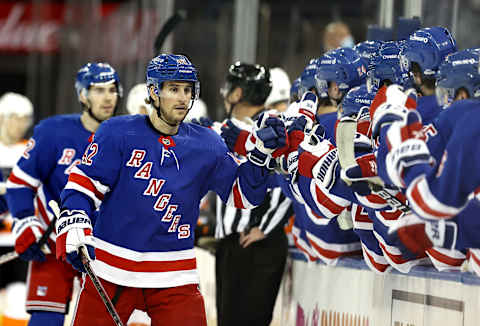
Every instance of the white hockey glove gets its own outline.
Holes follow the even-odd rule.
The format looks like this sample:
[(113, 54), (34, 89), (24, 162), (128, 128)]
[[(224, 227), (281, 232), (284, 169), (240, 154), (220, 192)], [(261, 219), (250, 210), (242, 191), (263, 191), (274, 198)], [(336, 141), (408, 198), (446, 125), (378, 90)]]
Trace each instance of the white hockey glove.
[(77, 270), (85, 273), (86, 271), (83, 265), (79, 250), (80, 246), (85, 246), (87, 249), (89, 257), (86, 257), (90, 260), (95, 260), (94, 245), (94, 241), (92, 233), (92, 227), (90, 219), (83, 210), (63, 210), (60, 215), (56, 223), (57, 238), (56, 239), (56, 255), (58, 259), (66, 260)]
[(388, 124), (394, 121), (404, 119), (406, 112), (416, 108), (417, 95), (414, 90), (411, 89), (404, 92), (402, 87), (394, 84), (387, 87), (382, 87), (376, 95), (370, 107), (370, 115), (372, 123), (372, 136), (374, 140), (377, 137), (383, 124)]

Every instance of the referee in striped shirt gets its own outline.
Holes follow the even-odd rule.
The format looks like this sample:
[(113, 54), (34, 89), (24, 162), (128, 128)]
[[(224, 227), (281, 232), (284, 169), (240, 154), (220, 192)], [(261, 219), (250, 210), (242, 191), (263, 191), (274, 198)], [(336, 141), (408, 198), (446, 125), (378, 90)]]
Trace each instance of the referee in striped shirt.
[[(261, 326), (269, 326), (272, 319), (274, 306), (283, 274), (287, 257), (288, 243), (283, 227), (286, 221), (293, 213), (291, 202), (277, 185), (279, 176), (270, 176), (272, 188), (261, 205), (253, 209), (238, 209), (226, 205), (217, 199), (217, 223), (215, 235), (219, 240), (216, 252), (216, 298), (218, 326), (234, 326), (238, 325)], [(263, 66), (237, 62), (230, 66), (222, 92), (227, 113), (231, 121), (236, 121), (236, 126), (245, 126), (251, 130), (254, 120), (264, 109), (264, 103), (271, 90), (271, 84), (269, 70)], [(235, 147), (235, 133), (230, 129), (221, 133), (230, 149)]]

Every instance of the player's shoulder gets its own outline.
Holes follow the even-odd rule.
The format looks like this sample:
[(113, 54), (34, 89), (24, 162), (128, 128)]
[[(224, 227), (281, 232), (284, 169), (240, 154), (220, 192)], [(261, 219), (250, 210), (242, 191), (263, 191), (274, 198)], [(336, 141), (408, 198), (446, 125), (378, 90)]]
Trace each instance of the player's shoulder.
[(61, 126), (65, 124), (71, 125), (72, 124), (78, 124), (80, 121), (80, 114), (60, 114), (62, 115), (57, 115), (46, 118), (42, 120), (38, 123), (38, 126)]
[(102, 122), (97, 132), (100, 131), (101, 133), (105, 132), (109, 133), (128, 134), (132, 132), (135, 132), (139, 130), (139, 126), (145, 126), (147, 117), (144, 115), (123, 115), (114, 117)]
[(187, 122), (181, 124), (182, 128), (184, 128), (186, 133), (188, 133), (190, 137), (196, 140), (200, 143), (210, 144), (211, 143), (223, 143), (223, 139), (212, 129), (196, 124)]
[(448, 108), (450, 115), (449, 120), (453, 125), (455, 132), (466, 140), (474, 140), (475, 143), (478, 138), (475, 137), (480, 135), (480, 128), (477, 127), (480, 125), (480, 101), (476, 100), (463, 100), (454, 103)]
[(47, 131), (50, 133), (61, 134), (63, 131), (68, 132), (72, 132), (72, 129), (75, 129), (81, 127), (80, 114), (64, 114), (60, 115), (57, 115), (50, 117), (44, 119), (39, 122), (35, 128), (36, 133)]
[(478, 113), (480, 109), (480, 101), (475, 99), (466, 99), (462, 100), (459, 100), (452, 103), (446, 110), (447, 112), (451, 112), (451, 114), (461, 115), (462, 114), (472, 111), (476, 111), (476, 113)]

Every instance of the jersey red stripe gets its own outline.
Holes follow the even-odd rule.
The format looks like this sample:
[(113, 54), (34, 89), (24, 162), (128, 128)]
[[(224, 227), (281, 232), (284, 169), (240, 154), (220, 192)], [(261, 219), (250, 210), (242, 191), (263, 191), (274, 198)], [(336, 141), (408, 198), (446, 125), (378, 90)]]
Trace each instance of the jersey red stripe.
[(95, 195), (99, 200), (103, 200), (104, 196), (101, 192), (98, 191), (92, 182), (89, 178), (76, 173), (72, 172), (69, 177), (69, 181), (73, 182), (90, 191), (94, 193)]
[(318, 203), (322, 206), (326, 208), (331, 212), (336, 215), (340, 214), (344, 209), (345, 207), (341, 206), (337, 204), (325, 195), (317, 185), (315, 185), (316, 198)]
[(139, 262), (115, 256), (101, 249), (95, 248), (96, 259), (97, 259), (111, 266), (124, 270), (134, 272), (172, 272), (179, 271), (192, 270), (196, 269), (196, 259), (194, 258), (182, 260), (168, 261), (143, 261)]
[(453, 258), (455, 257), (448, 256), (438, 251), (433, 248), (428, 248), (430, 249), (427, 249), (428, 254), (434, 258), (438, 261), (439, 261), (450, 266), (461, 266), (463, 262), (466, 259), (460, 258)]
[(236, 208), (245, 209), (241, 196), (239, 189), (238, 183), (238, 179), (235, 183), (233, 188), (234, 202)]
[(420, 181), (417, 181), (413, 188), (411, 192), (412, 201), (416, 203), (423, 211), (430, 215), (440, 218), (447, 218), (451, 217), (451, 215), (446, 213), (442, 213), (435, 210), (428, 205), (423, 199), (418, 186)]
[(366, 255), (368, 259), (373, 266), (376, 270), (382, 272), (382, 273), (386, 271), (389, 266), (388, 264), (383, 264), (376, 262), (374, 258), (365, 250), (364, 252)]
[(8, 179), (13, 183), (18, 184), (20, 184), (30, 188), (34, 190), (38, 189), (37, 188), (30, 184), (26, 181), (18, 177), (12, 172), (11, 173)]

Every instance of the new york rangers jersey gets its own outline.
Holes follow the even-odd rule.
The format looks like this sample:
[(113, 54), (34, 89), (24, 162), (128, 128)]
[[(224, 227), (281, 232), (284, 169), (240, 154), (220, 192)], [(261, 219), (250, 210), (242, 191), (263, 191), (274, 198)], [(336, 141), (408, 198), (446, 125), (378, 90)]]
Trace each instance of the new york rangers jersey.
[(337, 114), (336, 112), (332, 112), (330, 113), (323, 114), (319, 115), (316, 115), (317, 122), (323, 126), (325, 130), (325, 138), (329, 139), (332, 143), (334, 145), (336, 145), (335, 138), (335, 129), (337, 118)]
[(90, 216), (98, 208), (98, 217), (93, 227), (96, 244), (96, 260), (92, 263), (98, 276), (116, 284), (134, 287), (159, 288), (199, 283), (194, 250), (194, 230), (198, 217), (200, 199), (210, 190), (215, 191), (223, 201), (238, 208), (252, 208), (262, 202), (266, 192), (267, 174), (264, 169), (254, 165), (248, 161), (239, 165), (234, 158), (221, 138), (214, 131), (197, 125), (186, 123), (181, 124), (177, 134), (170, 136), (163, 135), (154, 128), (148, 117), (137, 115), (111, 118), (100, 126), (82, 159), (82, 164), (75, 167), (61, 196), (63, 209), (83, 209)]
[[(46, 227), (54, 216), (47, 204), (51, 200), (59, 201), (61, 191), (67, 182), (69, 173), (75, 165), (80, 163), (82, 156), (92, 134), (84, 128), (80, 120), (80, 113), (70, 115), (60, 115), (43, 120), (35, 127), (33, 135), (28, 141), (25, 149), (20, 159), (13, 169), (7, 182), (7, 199), (10, 211), (14, 218), (20, 218), (35, 215), (35, 206), (38, 206), (39, 219)], [(50, 238), (55, 239), (54, 233)]]
[(419, 165), (406, 169), (404, 178), (407, 186), (406, 194), (413, 210), (420, 216), (428, 219), (449, 218), (458, 214), (465, 206), (469, 197), (480, 185), (480, 174), (477, 167), (480, 163), (480, 153), (477, 142), (480, 132), (478, 125), (480, 118), (478, 114), (480, 107), (480, 102), (473, 100), (461, 100), (453, 103), (447, 110), (441, 114), (442, 118), (436, 125), (436, 132), (441, 136), (440, 140), (445, 142), (441, 157), (433, 167), (426, 164)]
[(417, 99), (417, 110), (422, 117), (422, 121), (424, 125), (428, 125), (430, 123), (439, 115), (442, 110), (442, 108), (438, 105), (437, 100), (435, 95), (430, 95), (428, 96), (422, 96)]

